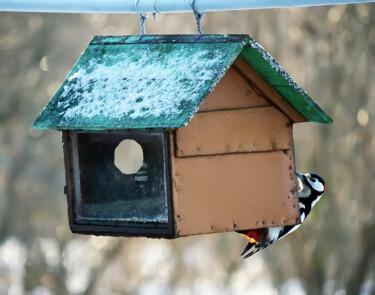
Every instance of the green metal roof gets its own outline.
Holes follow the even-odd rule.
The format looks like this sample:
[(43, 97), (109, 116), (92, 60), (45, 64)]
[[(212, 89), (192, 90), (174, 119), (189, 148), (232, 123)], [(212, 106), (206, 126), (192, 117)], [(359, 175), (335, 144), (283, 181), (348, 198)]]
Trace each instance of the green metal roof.
[(333, 121), (319, 106), (316, 102), (312, 100), (304, 90), (299, 86), (295, 82), (283, 68), (277, 63), (273, 57), (269, 54), (256, 42), (250, 38), (249, 45), (242, 50), (241, 55), (253, 68), (256, 72), (266, 80), (273, 88), (277, 92), (310, 122), (314, 122), (327, 124), (331, 124)]
[(186, 126), (199, 108), (201, 104), (240, 54), (265, 80), (309, 121), (324, 123), (331, 123), (332, 119), (318, 106), (260, 46), (247, 35), (173, 35), (145, 36), (138, 40), (138, 36), (114, 37), (95, 36), (67, 77), (35, 122), (34, 127), (38, 129), (105, 130), (136, 128), (169, 128)]

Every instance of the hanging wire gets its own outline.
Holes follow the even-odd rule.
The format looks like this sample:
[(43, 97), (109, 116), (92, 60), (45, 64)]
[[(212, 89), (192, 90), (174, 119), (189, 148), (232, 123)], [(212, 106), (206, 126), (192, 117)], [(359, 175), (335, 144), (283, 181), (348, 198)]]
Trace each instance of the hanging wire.
[(154, 11), (156, 12), (153, 12), (153, 17), (155, 21), (157, 19), (157, 15), (160, 13), (157, 9), (156, 5), (158, 0), (155, 0), (154, 5)]
[(207, 13), (205, 12), (200, 12), (196, 9), (195, 5), (195, 1), (197, 0), (192, 0), (191, 3), (191, 7), (193, 11), (197, 24), (197, 28), (200, 35), (204, 34), (201, 28), (201, 22), (200, 24), (201, 18)]
[(146, 16), (142, 13), (138, 11), (138, 4), (140, 0), (135, 0), (135, 10), (140, 20), (141, 32), (141, 36), (140, 34), (139, 39), (144, 35), (146, 34), (145, 25), (145, 21), (147, 20), (147, 16)]

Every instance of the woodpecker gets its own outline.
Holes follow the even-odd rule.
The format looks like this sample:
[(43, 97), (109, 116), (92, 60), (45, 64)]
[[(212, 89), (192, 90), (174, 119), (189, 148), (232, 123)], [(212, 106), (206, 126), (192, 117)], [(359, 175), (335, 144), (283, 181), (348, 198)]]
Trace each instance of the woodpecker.
[(283, 226), (237, 231), (242, 235), (248, 239), (248, 243), (241, 254), (241, 256), (245, 255), (244, 259), (249, 257), (291, 233), (301, 226), (304, 221), (311, 210), (320, 199), (325, 191), (325, 182), (319, 175), (311, 173), (303, 174), (296, 172), (300, 215), (301, 224), (290, 226)]

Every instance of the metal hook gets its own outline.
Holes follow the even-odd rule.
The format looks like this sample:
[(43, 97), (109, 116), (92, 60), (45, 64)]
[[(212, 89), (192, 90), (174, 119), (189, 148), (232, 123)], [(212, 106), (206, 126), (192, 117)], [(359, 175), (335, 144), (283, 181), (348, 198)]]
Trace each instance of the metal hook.
[(156, 5), (158, 0), (155, 0), (154, 4), (154, 8), (153, 17), (155, 21), (157, 19), (157, 15), (160, 13), (157, 9)]
[(135, 0), (135, 10), (140, 20), (141, 32), (141, 36), (140, 34), (139, 39), (144, 35), (146, 34), (145, 26), (145, 22), (147, 19), (147, 17), (145, 15), (138, 11), (138, 4), (140, 0)]
[(201, 18), (207, 13), (205, 12), (200, 12), (196, 9), (195, 4), (195, 0), (192, 0), (191, 3), (191, 7), (193, 11), (194, 15), (196, 19), (197, 24), (197, 28), (200, 35), (204, 34), (201, 28), (201, 22), (200, 24)]

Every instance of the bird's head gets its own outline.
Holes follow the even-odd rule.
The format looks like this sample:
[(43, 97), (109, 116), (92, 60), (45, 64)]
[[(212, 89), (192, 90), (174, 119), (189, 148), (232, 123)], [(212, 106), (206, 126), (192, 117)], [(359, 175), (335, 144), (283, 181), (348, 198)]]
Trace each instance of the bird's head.
[(320, 196), (325, 192), (325, 188), (326, 188), (324, 180), (318, 175), (313, 173), (309, 173), (303, 174), (296, 172), (296, 173), (298, 177), (298, 193), (299, 197), (303, 197), (302, 198), (311, 196), (312, 192), (315, 196)]
[(313, 173), (306, 173), (305, 176), (309, 184), (313, 190), (319, 194), (323, 194), (325, 192), (325, 188), (326, 188), (324, 180), (318, 175)]

